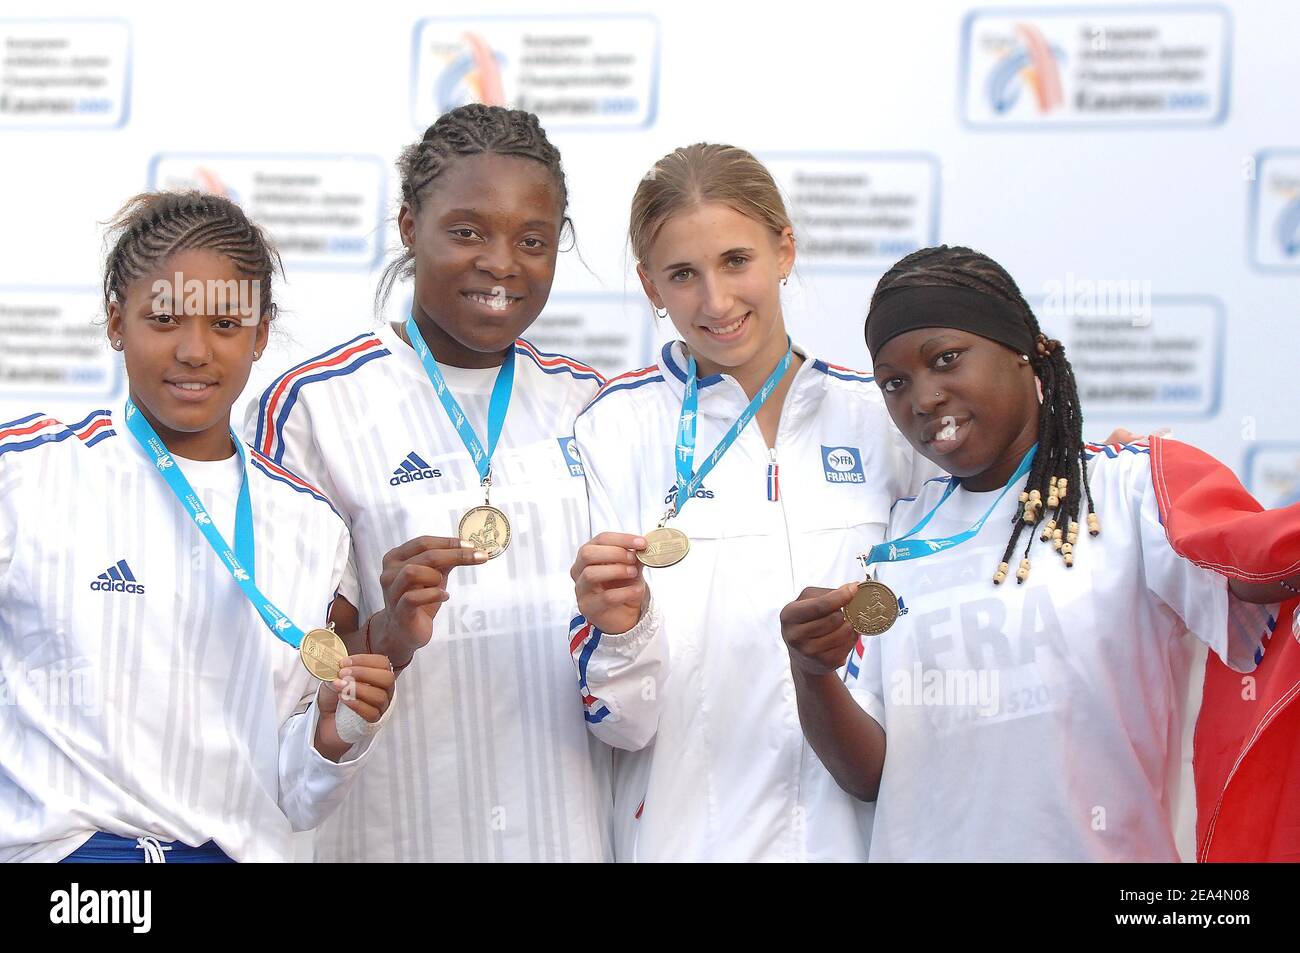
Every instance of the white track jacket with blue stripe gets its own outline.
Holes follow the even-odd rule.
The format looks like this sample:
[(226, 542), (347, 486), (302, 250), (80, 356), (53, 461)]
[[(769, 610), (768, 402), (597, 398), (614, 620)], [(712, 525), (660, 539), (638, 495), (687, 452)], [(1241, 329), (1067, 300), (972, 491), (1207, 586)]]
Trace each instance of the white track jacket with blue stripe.
[[(746, 428), (672, 524), (690, 536), (691, 550), (681, 564), (647, 572), (654, 604), (636, 628), (622, 635), (603, 634), (578, 615), (571, 626), (571, 644), (590, 729), (615, 751), (614, 836), (618, 860), (865, 860), (871, 809), (840, 790), (803, 739), (778, 613), (807, 585), (835, 587), (862, 576), (856, 557), (883, 539), (892, 504), (934, 472), (893, 427), (872, 377), (798, 354), (804, 357), (782, 408), (775, 448), (768, 449), (757, 424)], [(593, 534), (605, 531), (644, 533), (656, 525), (675, 486), (674, 450), (688, 360), (680, 342), (665, 346), (659, 364), (613, 379), (576, 420), (575, 435), (586, 473)], [(749, 401), (731, 376), (715, 375), (700, 380), (696, 463), (704, 460)]]

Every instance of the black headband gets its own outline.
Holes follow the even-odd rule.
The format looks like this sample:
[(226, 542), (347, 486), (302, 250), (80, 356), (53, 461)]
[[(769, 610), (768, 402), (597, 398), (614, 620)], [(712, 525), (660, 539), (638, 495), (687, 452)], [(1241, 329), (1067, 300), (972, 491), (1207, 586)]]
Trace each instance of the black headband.
[(882, 347), (895, 336), (920, 328), (949, 328), (963, 330), (1003, 344), (1021, 353), (1034, 355), (1034, 338), (1016, 306), (1006, 300), (965, 287), (935, 285), (931, 286), (910, 286), (884, 292), (874, 301), (867, 318), (865, 334), (868, 348), (874, 360)]

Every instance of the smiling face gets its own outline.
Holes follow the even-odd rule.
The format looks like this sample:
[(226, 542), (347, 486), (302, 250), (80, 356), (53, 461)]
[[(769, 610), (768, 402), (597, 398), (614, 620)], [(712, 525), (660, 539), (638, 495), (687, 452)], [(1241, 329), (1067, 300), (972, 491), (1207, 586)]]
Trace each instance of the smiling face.
[(530, 159), (489, 153), (457, 158), (429, 185), (418, 213), (404, 203), (399, 215), (399, 229), (404, 245), (414, 253), (416, 320), (436, 359), (456, 366), (481, 367), (500, 364), (504, 353), (540, 314), (551, 291), (564, 212), (556, 179), (544, 164)]
[(721, 203), (704, 203), (672, 216), (661, 227), (646, 258), (636, 268), (647, 295), (656, 308), (666, 308), (677, 332), (696, 359), (702, 373), (736, 372), (755, 366), (769, 372), (786, 349), (786, 333), (780, 300), (780, 280), (789, 273), (796, 258), (791, 229), (779, 233)]
[[(246, 386), (256, 350), (260, 355), (267, 343), (268, 319), (241, 320), (239, 299), (219, 293), (209, 295), (206, 290), (238, 288), (229, 282), (250, 281), (227, 256), (208, 250), (187, 250), (176, 253), (127, 286), (124, 300), (109, 303), (108, 333), (111, 342), (121, 341), (131, 396), (171, 452), (193, 459), (223, 459), (233, 451), (228, 439), (230, 408)], [(168, 301), (154, 289), (157, 282), (188, 290)], [(194, 288), (204, 289), (198, 295), (187, 292)]]
[(963, 481), (968, 489), (979, 491), (1003, 486), (1036, 439), (1038, 428), (1038, 402), (1034, 372), (1029, 362), (1009, 347), (969, 332), (946, 328), (918, 328), (893, 337), (875, 354), (874, 373), (893, 421), (919, 453)]

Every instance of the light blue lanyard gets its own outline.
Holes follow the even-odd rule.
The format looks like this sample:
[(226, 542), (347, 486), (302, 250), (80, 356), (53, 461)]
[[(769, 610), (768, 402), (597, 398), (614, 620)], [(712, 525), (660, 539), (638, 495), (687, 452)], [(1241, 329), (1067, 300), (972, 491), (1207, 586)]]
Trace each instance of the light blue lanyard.
[(1036, 443), (1026, 454), (1015, 472), (983, 517), (969, 529), (953, 536), (905, 541), (924, 528), (956, 489), (960, 481), (953, 477), (938, 503), (910, 530), (901, 536), (873, 546), (862, 561), (864, 567), (877, 562), (893, 562), (921, 558), (957, 546), (976, 536), (1003, 498), (1030, 470), (1037, 448)]
[(669, 517), (679, 513), (740, 434), (767, 400), (778, 383), (790, 367), (793, 359), (791, 342), (787, 336), (787, 350), (758, 392), (717, 445), (698, 472), (692, 472), (695, 450), (698, 397), (697, 363), (693, 355), (689, 356), (687, 376), (678, 431), (675, 458), (677, 478), (677, 493)]
[(498, 374), (490, 397), (488, 424), (488, 445), (485, 451), (461, 407), (448, 386), (413, 317), (408, 317), (406, 326), (407, 337), (418, 355), (432, 385), (477, 469), (482, 485), (490, 484), (491, 460), (506, 418), (513, 388), (515, 361), (515, 351), (512, 345)]
[(230, 437), (240, 458), (242, 480), (236, 508), (235, 545), (233, 550), (215, 527), (213, 521), (182, 471), (151, 425), (129, 397), (124, 408), (128, 430), (151, 457), (158, 471), (228, 570), (248, 600), (257, 610), (267, 627), (280, 639), (296, 649), (300, 646), (304, 636), (303, 630), (264, 596), (255, 584), (254, 541), (251, 500), (248, 486), (247, 463), (243, 446), (232, 429)]

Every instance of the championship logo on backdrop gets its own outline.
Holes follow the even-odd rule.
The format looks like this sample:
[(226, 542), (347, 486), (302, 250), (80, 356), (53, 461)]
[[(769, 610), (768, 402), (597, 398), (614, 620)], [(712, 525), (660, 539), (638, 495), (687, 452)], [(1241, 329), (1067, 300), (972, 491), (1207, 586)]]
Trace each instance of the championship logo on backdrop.
[(3, 68), (0, 72), (0, 130), (115, 129), (125, 126), (129, 114), (132, 30), (126, 21), (102, 19), (0, 19), (0, 49), (4, 50)]
[(383, 255), (382, 224), (386, 209), (387, 170), (384, 161), (372, 156), (306, 156), (161, 153), (150, 164), (150, 188), (172, 190), (193, 189), (225, 197), (240, 204), (248, 216), (266, 229), (277, 245), (287, 267), (331, 269), (370, 269)]
[(72, 402), (115, 398), (124, 388), (123, 364), (117, 353), (106, 346), (103, 328), (92, 323), (103, 307), (98, 289), (71, 287), (32, 288), (0, 286), (0, 421), (15, 415), (37, 400), (43, 404), (53, 393)]
[(419, 130), (450, 109), (473, 102), (524, 109), (536, 113), (548, 131), (643, 128), (654, 123), (658, 77), (658, 21), (643, 13), (599, 16), (427, 18), (416, 24), (412, 70), (412, 122)]
[(1246, 171), (1253, 177), (1251, 240), (1253, 264), (1265, 270), (1300, 270), (1300, 150), (1263, 152), (1252, 158)]
[(999, 114), (1006, 112), (1015, 106), (1026, 87), (1032, 91), (1037, 110), (1042, 115), (1062, 105), (1063, 97), (1059, 63), (1066, 56), (1060, 47), (1050, 45), (1037, 27), (1019, 22), (1015, 27), (1016, 41), (1007, 47), (1007, 51), (995, 68), (989, 74), (987, 89), (989, 105)]
[(1037, 309), (1044, 332), (1061, 340), (1078, 377), (1078, 390), (1085, 417), (1094, 423), (1104, 421), (1196, 419), (1212, 418), (1218, 411), (1222, 395), (1226, 317), (1223, 302), (1207, 295), (1167, 296), (1150, 295), (1149, 282), (1081, 278), (1070, 273), (1046, 283), (1049, 291)]
[(1251, 447), (1247, 452), (1245, 462), (1245, 482), (1249, 490), (1265, 508), (1272, 509), (1285, 507), (1300, 503), (1300, 442), (1268, 442)]
[(846, 272), (883, 271), (904, 255), (937, 243), (939, 208), (939, 160), (924, 153), (780, 153), (760, 155), (788, 198), (791, 216), (799, 239), (799, 268)]
[(467, 104), (478, 103), (494, 106), (506, 106), (502, 74), (504, 56), (491, 48), (480, 34), (467, 31), (462, 38), (461, 55), (451, 60), (438, 78), (438, 88), (435, 95), (441, 113)]
[(962, 113), (969, 124), (991, 128), (1024, 126), (1213, 124), (1223, 120), (1227, 107), (1230, 19), (1224, 8), (1199, 5), (1144, 9), (1115, 7), (1033, 7), (970, 12), (966, 18), (962, 40)]

